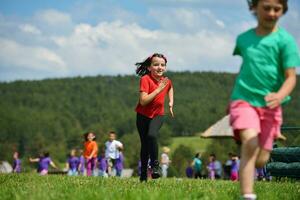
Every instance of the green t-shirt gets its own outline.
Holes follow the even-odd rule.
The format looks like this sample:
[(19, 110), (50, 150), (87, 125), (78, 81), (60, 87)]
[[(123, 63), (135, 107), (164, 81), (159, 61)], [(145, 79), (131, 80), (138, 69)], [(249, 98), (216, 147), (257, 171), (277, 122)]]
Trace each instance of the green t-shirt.
[[(285, 69), (300, 66), (300, 58), (297, 45), (293, 37), (283, 29), (279, 28), (277, 31), (265, 36), (259, 36), (256, 34), (255, 29), (251, 29), (239, 35), (236, 42), (236, 46), (232, 55), (240, 55), (243, 60), (239, 75), (236, 80), (231, 97), (232, 100), (244, 100), (256, 107), (262, 107), (267, 106), (264, 97), (269, 93), (278, 91), (282, 85), (285, 79)], [(282, 103), (287, 102), (291, 97), (286, 97)]]

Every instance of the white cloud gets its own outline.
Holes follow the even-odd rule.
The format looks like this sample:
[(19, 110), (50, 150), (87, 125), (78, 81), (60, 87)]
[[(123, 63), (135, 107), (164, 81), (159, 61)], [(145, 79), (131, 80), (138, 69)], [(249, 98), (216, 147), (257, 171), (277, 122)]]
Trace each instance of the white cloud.
[(0, 38), (0, 47), (1, 45), (0, 51), (1, 69), (8, 68), (14, 68), (14, 67), (23, 69), (44, 71), (46, 72), (60, 70), (60, 73), (66, 73), (66, 65), (62, 59), (56, 53), (49, 50), (43, 47), (36, 47), (26, 46), (18, 43), (14, 41)]
[[(73, 15), (55, 10), (40, 10), (29, 19), (9, 18), (0, 14), (0, 25), (0, 80), (13, 80), (22, 77), (37, 79), (49, 77), (107, 74), (113, 75), (120, 74), (133, 74), (135, 69), (134, 64), (142, 60), (155, 52), (164, 53), (168, 58), (168, 69), (176, 71), (188, 70), (195, 71), (223, 71), (238, 72), (240, 59), (232, 56), (232, 52), (237, 34), (255, 26), (256, 22), (250, 13), (244, 15), (236, 14), (231, 16), (227, 10), (225, 15), (217, 15), (217, 11), (212, 8), (197, 6), (202, 3), (206, 5), (212, 4), (216, 5), (216, 1), (201, 0), (197, 1), (189, 0), (183, 1), (167, 0), (163, 3), (176, 2), (180, 5), (198, 5), (194, 6), (160, 6), (161, 4), (148, 3), (149, 7), (140, 19), (135, 18), (140, 15), (130, 11), (118, 6), (105, 5), (102, 9), (119, 10), (119, 14), (115, 14), (110, 18), (99, 13), (99, 20), (95, 23), (82, 22), (78, 23), (73, 22)], [(300, 21), (299, 12), (291, 9), (281, 22), (284, 27), (295, 36), (300, 45), (300, 31), (295, 21)], [(220, 0), (219, 3), (225, 6), (226, 0)], [(27, 73), (26, 76), (22, 74), (25, 69)], [(244, 10), (248, 12), (247, 7), (243, 6)], [(95, 19), (95, 13), (91, 13)], [(150, 20), (152, 25), (147, 24)], [(105, 15), (109, 14), (108, 10)]]
[(152, 31), (144, 28), (136, 24), (125, 24), (120, 21), (116, 21), (111, 23), (104, 22), (94, 26), (87, 24), (81, 24), (76, 26), (73, 33), (69, 36), (54, 38), (54, 40), (58, 46), (57, 53), (62, 56), (71, 68), (69, 70), (75, 74), (114, 74), (119, 73), (132, 74), (134, 71), (134, 63), (142, 60), (152, 53), (159, 52), (166, 54), (169, 58), (169, 65), (172, 70), (213, 70), (219, 67), (230, 70), (231, 65), (234, 61), (230, 58), (233, 46), (232, 39), (229, 35), (219, 34), (206, 31), (202, 31), (192, 34), (178, 33), (156, 30)]
[(149, 10), (149, 14), (161, 27), (161, 29), (176, 32), (184, 33), (197, 32), (202, 30), (206, 30), (221, 31), (226, 26), (222, 19), (220, 19), (212, 13), (212, 11), (208, 9), (183, 8), (182, 8), (154, 8)]
[(52, 9), (48, 9), (50, 10), (45, 10), (37, 12), (37, 13), (35, 17), (38, 20), (44, 23), (46, 23), (46, 25), (55, 26), (57, 26), (69, 24), (72, 22), (71, 16), (69, 14)]
[(30, 24), (21, 24), (19, 27), (21, 31), (25, 32), (26, 33), (30, 33), (36, 35), (42, 34), (41, 33), (41, 31), (36, 27)]

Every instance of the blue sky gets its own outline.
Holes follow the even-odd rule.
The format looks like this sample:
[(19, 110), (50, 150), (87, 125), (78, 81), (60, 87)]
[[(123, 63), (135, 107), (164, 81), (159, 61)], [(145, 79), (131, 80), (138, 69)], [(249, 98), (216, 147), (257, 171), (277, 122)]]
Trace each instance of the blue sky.
[[(175, 71), (215, 71), (238, 72), (241, 58), (231, 56), (236, 36), (240, 33), (256, 25), (256, 21), (249, 11), (245, 0), (41, 0), (0, 0), (0, 81), (29, 80), (38, 80), (48, 78), (54, 78), (80, 76), (112, 75), (123, 74), (133, 74), (135, 69), (134, 63), (141, 61), (156, 51), (165, 54), (168, 59), (168, 69)], [(300, 0), (289, 0), (289, 11), (280, 21), (280, 25), (293, 35), (300, 47), (300, 29), (298, 23), (300, 19)]]

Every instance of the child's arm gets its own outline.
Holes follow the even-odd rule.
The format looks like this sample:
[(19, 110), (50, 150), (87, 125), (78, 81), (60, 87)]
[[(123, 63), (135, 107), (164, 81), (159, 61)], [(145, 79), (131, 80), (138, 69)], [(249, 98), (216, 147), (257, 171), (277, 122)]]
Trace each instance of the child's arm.
[(265, 99), (267, 103), (267, 106), (272, 109), (280, 105), (283, 99), (291, 93), (294, 88), (296, 84), (296, 72), (295, 68), (289, 68), (285, 70), (285, 80), (281, 87), (277, 93), (271, 93), (265, 96)]
[(168, 79), (167, 77), (165, 78), (161, 81), (160, 82), (158, 88), (155, 89), (152, 93), (148, 94), (145, 92), (140, 92), (140, 100), (139, 100), (141, 105), (144, 106), (145, 106), (151, 102), (167, 85), (168, 83)]
[(56, 165), (55, 165), (53, 161), (51, 161), (50, 164), (53, 168), (58, 169)]
[(68, 170), (69, 170), (69, 162), (66, 162), (65, 169)]
[(124, 147), (122, 143), (120, 143), (117, 147), (119, 151), (123, 151)]
[(38, 158), (29, 158), (29, 161), (32, 162), (39, 162), (41, 160)]
[(171, 116), (174, 117), (173, 109), (174, 99), (174, 92), (173, 87), (171, 87), (168, 93), (169, 101), (169, 107)]
[(98, 149), (97, 145), (95, 145), (92, 152), (91, 153), (88, 158), (90, 159), (95, 155), (98, 150)]

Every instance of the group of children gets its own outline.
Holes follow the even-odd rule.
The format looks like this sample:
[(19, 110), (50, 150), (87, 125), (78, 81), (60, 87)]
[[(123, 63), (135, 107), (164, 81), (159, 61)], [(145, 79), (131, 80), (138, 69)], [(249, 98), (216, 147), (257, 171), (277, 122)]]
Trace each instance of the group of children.
[[(71, 150), (67, 160), (65, 169), (62, 171), (66, 171), (69, 176), (83, 175), (92, 176), (100, 176), (104, 177), (113, 176), (121, 176), (123, 168), (124, 159), (123, 150), (123, 145), (120, 141), (116, 140), (116, 133), (112, 131), (109, 134), (109, 140), (105, 142), (105, 149), (98, 154), (98, 145), (95, 140), (96, 140), (96, 136), (93, 132), (89, 132), (83, 135), (85, 139), (84, 146), (84, 151), (80, 150), (78, 154), (75, 149)], [(45, 152), (36, 158), (29, 158), (30, 163), (38, 163), (37, 171), (40, 175), (44, 175), (48, 174), (50, 166), (59, 171), (58, 167), (55, 164), (52, 160), (48, 152)], [(21, 161), (18, 152), (15, 152), (13, 156), (14, 157), (13, 172), (17, 173), (21, 172)]]
[[(234, 181), (238, 181), (239, 179), (240, 158), (234, 153), (229, 152), (231, 153), (228, 153), (228, 160), (223, 164), (219, 161), (216, 159), (216, 155), (214, 153), (210, 154), (208, 159), (208, 163), (205, 171), (205, 168), (203, 168), (203, 164), (200, 153), (197, 153), (192, 161), (188, 163), (188, 167), (186, 169), (186, 174), (187, 178), (207, 178), (212, 180), (219, 179), (229, 180)], [(266, 169), (266, 166), (265, 166), (261, 168), (256, 168), (255, 171), (254, 179), (259, 180), (270, 180), (271, 178)]]
[(96, 135), (92, 132), (87, 132), (84, 136), (85, 139), (83, 155), (76, 157), (75, 150), (71, 150), (70, 156), (66, 165), (66, 169), (68, 170), (68, 175), (76, 175), (80, 174), (90, 176), (100, 176), (105, 177), (117, 175), (115, 176), (121, 176), (123, 168), (124, 157), (122, 152), (123, 150), (123, 145), (120, 141), (116, 140), (116, 133), (112, 131), (109, 134), (109, 140), (105, 144), (105, 149), (99, 153), (98, 149), (98, 145), (96, 142)]
[(223, 178), (225, 179), (229, 179), (229, 178), (234, 181), (239, 179), (238, 178), (239, 160), (237, 156), (232, 156), (229, 161), (228, 159), (223, 167), (220, 161), (216, 159), (216, 155), (214, 153), (210, 154), (208, 159), (208, 163), (206, 167), (206, 172), (208, 173), (204, 173), (203, 162), (201, 158), (201, 154), (198, 152), (193, 159), (191, 163), (188, 163), (188, 167), (186, 169), (186, 176), (189, 178), (202, 178), (206, 177), (212, 180)]

